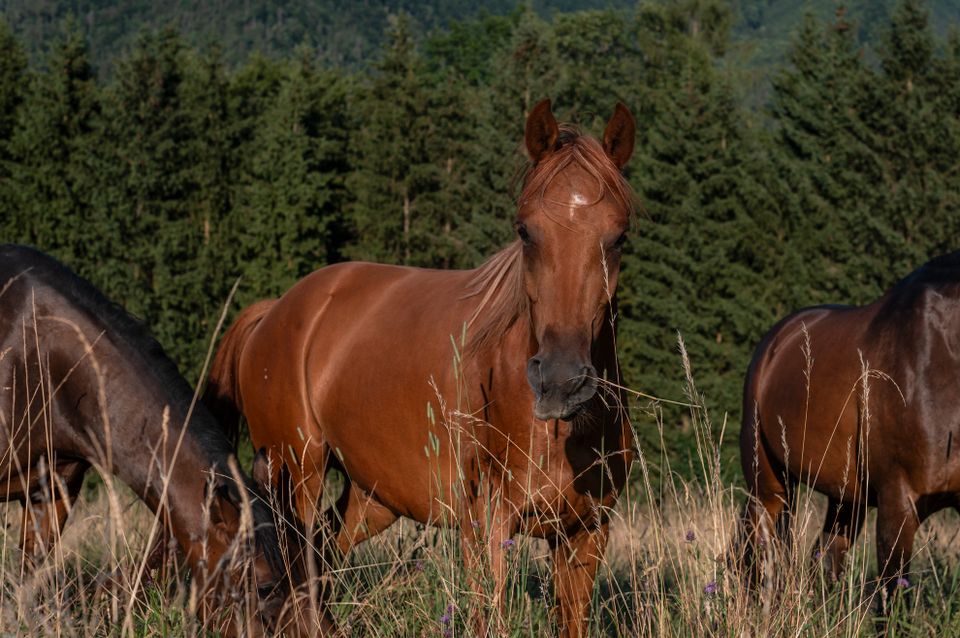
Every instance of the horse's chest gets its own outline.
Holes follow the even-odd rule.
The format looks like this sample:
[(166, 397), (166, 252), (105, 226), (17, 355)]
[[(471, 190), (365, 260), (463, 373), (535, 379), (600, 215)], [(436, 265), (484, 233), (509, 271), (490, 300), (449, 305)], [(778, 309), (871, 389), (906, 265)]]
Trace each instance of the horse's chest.
[(524, 521), (524, 527), (531, 531), (565, 528), (572, 522), (587, 519), (602, 496), (581, 481), (584, 467), (597, 462), (596, 454), (579, 446), (570, 436), (569, 425), (562, 422), (548, 422), (535, 425), (529, 438), (509, 446), (506, 457), (502, 461), (507, 470), (504, 480), (505, 491)]

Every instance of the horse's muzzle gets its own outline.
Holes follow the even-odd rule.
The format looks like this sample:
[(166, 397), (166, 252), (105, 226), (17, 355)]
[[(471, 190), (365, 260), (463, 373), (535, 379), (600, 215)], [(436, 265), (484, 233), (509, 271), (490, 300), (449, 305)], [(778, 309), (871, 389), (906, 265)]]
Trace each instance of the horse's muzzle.
[(554, 419), (571, 420), (597, 392), (597, 377), (595, 368), (591, 365), (555, 363), (535, 355), (527, 363), (527, 377), (535, 396), (534, 417), (541, 420), (550, 420)]

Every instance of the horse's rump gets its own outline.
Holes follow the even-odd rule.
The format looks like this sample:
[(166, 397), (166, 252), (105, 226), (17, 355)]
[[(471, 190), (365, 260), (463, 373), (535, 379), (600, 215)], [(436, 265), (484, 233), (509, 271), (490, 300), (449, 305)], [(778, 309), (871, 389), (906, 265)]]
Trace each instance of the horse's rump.
[(204, 402), (216, 418), (224, 432), (236, 448), (238, 441), (242, 407), (239, 389), (238, 374), (239, 359), (250, 334), (264, 316), (276, 302), (273, 298), (259, 301), (244, 309), (224, 335), (212, 364), (204, 396)]

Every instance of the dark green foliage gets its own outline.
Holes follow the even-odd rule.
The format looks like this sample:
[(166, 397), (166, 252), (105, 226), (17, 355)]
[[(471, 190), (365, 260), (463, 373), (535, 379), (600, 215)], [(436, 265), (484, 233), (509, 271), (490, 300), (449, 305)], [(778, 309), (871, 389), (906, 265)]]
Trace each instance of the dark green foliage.
[(96, 168), (101, 109), (100, 95), (87, 53), (87, 48), (75, 25), (69, 24), (60, 38), (52, 47), (43, 69), (30, 77), (24, 96), (27, 103), (19, 111), (9, 145), (11, 201), (4, 217), (6, 235), (24, 243), (46, 247), (65, 258), (84, 265), (89, 274), (103, 255), (101, 242), (102, 224), (107, 223), (93, 205), (99, 185)]
[[(284, 2), (273, 0), (221, 0), (215, 3), (193, 0), (170, 3), (141, 2), (133, 0), (80, 0), (73, 2), (38, 2), (34, 0), (5, 0), (0, 6), (7, 19), (34, 54), (42, 53), (41, 47), (54, 35), (56, 25), (71, 15), (82, 17), (86, 36), (90, 39), (98, 65), (107, 68), (136, 45), (136, 28), (159, 29), (174, 26), (193, 46), (207, 46), (212, 40), (221, 42), (231, 62), (238, 63), (255, 51), (272, 56), (290, 55), (298, 46), (305, 45), (314, 50), (325, 60), (338, 65), (362, 65), (374, 57), (384, 38), (390, 19), (400, 13), (408, 13), (426, 29), (442, 27), (454, 21), (507, 13), (519, 4), (517, 0), (487, 0), (483, 3), (465, 0), (371, 0), (349, 3), (336, 0), (299, 0)], [(528, 3), (543, 15), (558, 11), (612, 7), (631, 8), (635, 0), (537, 0)]]
[[(10, 31), (0, 25), (0, 240), (32, 243), (66, 261), (147, 322), (189, 376), (195, 378), (223, 303), (239, 277), (236, 307), (282, 292), (315, 268), (348, 258), (438, 267), (473, 267), (513, 238), (515, 178), (524, 163), (521, 143), (525, 115), (538, 100), (551, 96), (557, 116), (599, 136), (617, 100), (627, 103), (639, 122), (637, 149), (626, 171), (641, 203), (624, 259), (619, 310), (619, 340), (626, 385), (646, 394), (685, 400), (676, 336), (683, 335), (697, 382), (713, 415), (730, 414), (726, 440), (734, 441), (742, 380), (754, 346), (778, 317), (811, 302), (864, 303), (932, 255), (958, 248), (960, 233), (960, 35), (942, 41), (930, 27), (927, 11), (942, 17), (941, 5), (906, 0), (822, 15), (820, 3), (794, 33), (787, 63), (775, 74), (765, 118), (745, 111), (742, 98), (756, 88), (738, 69), (730, 34), (739, 16), (754, 26), (789, 12), (781, 2), (643, 2), (633, 10), (592, 10), (543, 16), (551, 2), (455, 22), (445, 32), (430, 29), (475, 11), (463, 4), (410, 6), (412, 17), (373, 1), (356, 10), (385, 29), (360, 35), (326, 5), (250, 11), (248, 41), (227, 29), (222, 46), (188, 47), (173, 30), (144, 31), (107, 74), (98, 77), (90, 60), (106, 54), (83, 38), (90, 22), (67, 24), (32, 69)], [(661, 403), (667, 455), (690, 448), (692, 435), (682, 410)], [(644, 449), (659, 447), (661, 435), (639, 410), (636, 424)], [(254, 43), (268, 53), (288, 52), (293, 38), (307, 42), (288, 57), (241, 56)], [(188, 31), (199, 13), (183, 5), (174, 21)], [(20, 20), (35, 9), (12, 2), (8, 14)], [(309, 38), (305, 27), (319, 15), (331, 19)], [(370, 68), (329, 63), (361, 56)], [(308, 46), (317, 33), (332, 36), (320, 46)], [(382, 39), (387, 45), (375, 56), (368, 47)], [(863, 31), (880, 34), (865, 48)], [(285, 24), (268, 36), (256, 29)]]
[[(713, 8), (706, 3), (707, 16), (701, 18), (690, 6), (646, 7), (640, 15), (640, 40), (652, 64), (642, 71), (651, 81), (644, 99), (650, 120), (639, 155), (630, 172), (644, 208), (624, 260), (620, 341), (626, 377), (634, 388), (666, 399), (682, 400), (683, 378), (678, 369), (677, 336), (682, 333), (693, 367), (694, 375), (711, 408), (737, 412), (741, 380), (754, 343), (781, 310), (783, 257), (789, 250), (779, 229), (781, 212), (768, 187), (773, 177), (736, 104), (728, 78), (717, 72), (710, 54), (718, 35), (703, 32), (704, 26), (724, 30), (726, 21), (710, 14)], [(683, 409), (665, 409), (666, 443), (672, 450), (690, 447)], [(643, 430), (647, 445), (656, 445), (660, 435)]]
[(277, 296), (306, 274), (337, 259), (343, 249), (342, 229), (345, 194), (344, 180), (347, 173), (347, 139), (353, 124), (347, 111), (348, 79), (337, 72), (317, 67), (304, 50), (299, 60), (288, 66), (270, 106), (258, 118), (259, 123), (245, 152), (250, 154), (247, 177), (249, 181), (239, 193), (236, 209), (228, 218), (226, 234), (232, 234), (236, 274), (243, 277), (242, 300), (252, 301), (246, 291), (254, 291), (257, 296)]
[(9, 27), (5, 21), (0, 20), (0, 140), (4, 145), (9, 139), (14, 129), (16, 114), (18, 108), (23, 98), (23, 86), (22, 81), (26, 66), (26, 57), (19, 42), (15, 39)]

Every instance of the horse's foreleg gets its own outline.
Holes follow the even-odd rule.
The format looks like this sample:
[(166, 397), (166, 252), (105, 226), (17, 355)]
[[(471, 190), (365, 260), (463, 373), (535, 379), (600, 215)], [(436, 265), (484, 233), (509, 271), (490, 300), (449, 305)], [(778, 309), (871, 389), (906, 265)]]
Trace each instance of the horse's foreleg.
[[(479, 499), (468, 506), (465, 518), (460, 524), (462, 545), (468, 586), (470, 591), (479, 596), (489, 591), (489, 605), (479, 600), (472, 605), (470, 620), (474, 636), (493, 636), (502, 634), (504, 600), (506, 587), (507, 563), (507, 552), (514, 551), (512, 536), (516, 529), (516, 517), (511, 514), (505, 503), (479, 504)], [(494, 613), (486, 614), (484, 607), (493, 607)], [(484, 577), (489, 573), (489, 581)], [(490, 628), (488, 620), (493, 620)]]
[(820, 538), (820, 547), (826, 567), (834, 580), (838, 580), (843, 575), (845, 555), (860, 533), (866, 514), (863, 502), (843, 503), (832, 498), (829, 501), (823, 529)]
[(560, 537), (552, 541), (554, 569), (554, 587), (559, 609), (560, 637), (565, 638), (578, 638), (587, 635), (590, 603), (598, 566), (603, 557), (608, 537), (609, 523), (604, 522), (596, 527), (584, 528), (569, 537)]
[(71, 463), (50, 477), (50, 487), (40, 493), (24, 498), (20, 543), (23, 554), (33, 560), (38, 560), (48, 552), (59, 538), (65, 524), (68, 515), (80, 492), (84, 474), (88, 466), (81, 463)]

